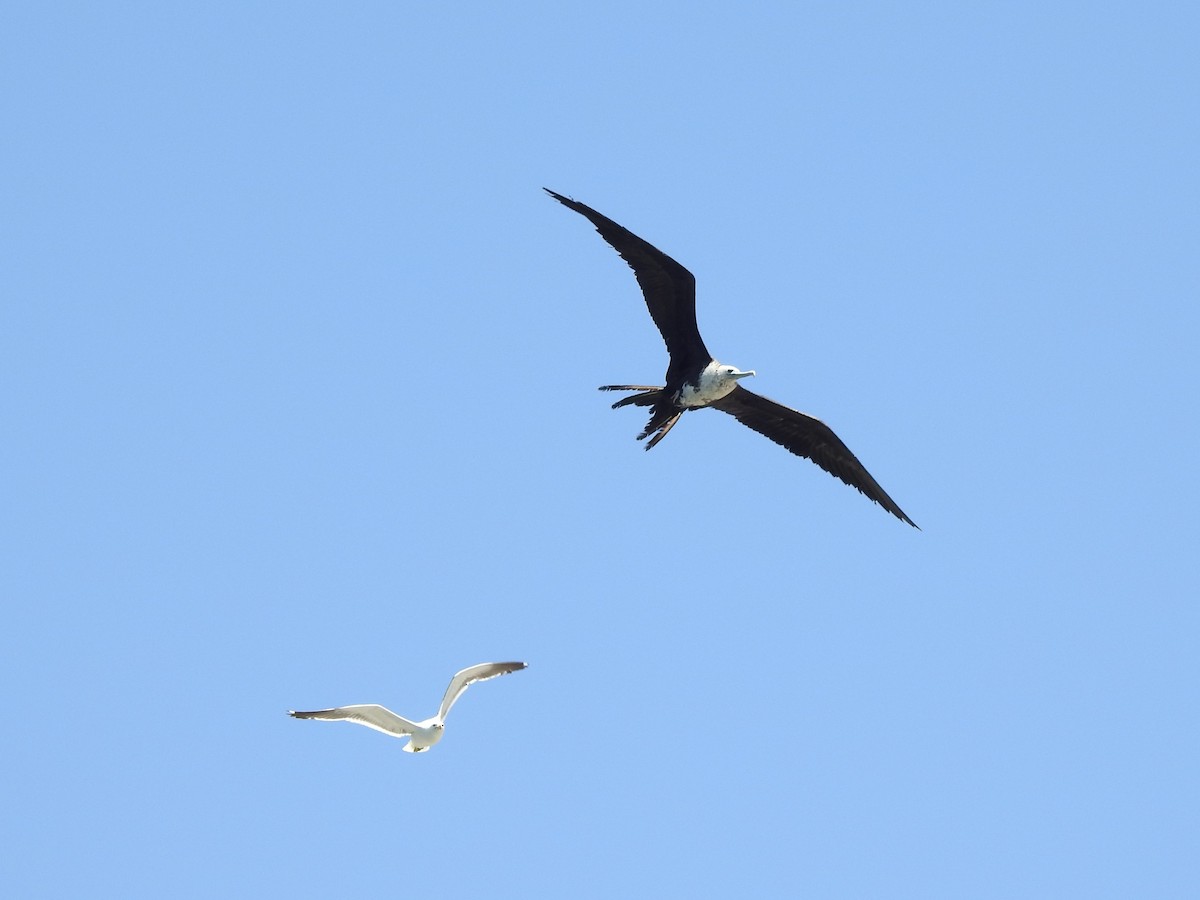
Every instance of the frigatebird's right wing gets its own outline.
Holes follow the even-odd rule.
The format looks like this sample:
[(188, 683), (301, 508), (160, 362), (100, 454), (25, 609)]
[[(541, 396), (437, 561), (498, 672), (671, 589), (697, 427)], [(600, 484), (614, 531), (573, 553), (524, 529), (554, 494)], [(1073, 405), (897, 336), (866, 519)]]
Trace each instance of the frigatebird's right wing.
[(821, 468), (859, 491), (908, 524), (918, 527), (886, 493), (849, 449), (826, 424), (817, 419), (756, 394), (738, 385), (730, 394), (710, 404), (714, 408), (731, 415), (743, 424), (797, 455), (811, 460)]
[(674, 374), (700, 371), (712, 359), (698, 331), (695, 308), (695, 278), (686, 268), (635, 234), (584, 204), (544, 188), (553, 198), (591, 221), (601, 236), (614, 248), (633, 270), (651, 316), (662, 335), (670, 356), (667, 381), (672, 384)]

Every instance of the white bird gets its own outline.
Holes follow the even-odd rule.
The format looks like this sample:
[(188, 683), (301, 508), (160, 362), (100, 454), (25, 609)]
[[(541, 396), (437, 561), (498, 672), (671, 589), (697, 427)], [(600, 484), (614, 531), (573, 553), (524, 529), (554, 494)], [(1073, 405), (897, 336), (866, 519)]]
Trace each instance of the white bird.
[(493, 662), (474, 665), (458, 672), (452, 678), (436, 715), (421, 722), (412, 722), (379, 705), (372, 704), (356, 705), (313, 711), (287, 711), (291, 717), (306, 719), (343, 720), (358, 723), (392, 736), (411, 739), (401, 750), (408, 752), (420, 752), (428, 749), (442, 739), (445, 719), (458, 697), (472, 684), (518, 671), (527, 667), (526, 662)]

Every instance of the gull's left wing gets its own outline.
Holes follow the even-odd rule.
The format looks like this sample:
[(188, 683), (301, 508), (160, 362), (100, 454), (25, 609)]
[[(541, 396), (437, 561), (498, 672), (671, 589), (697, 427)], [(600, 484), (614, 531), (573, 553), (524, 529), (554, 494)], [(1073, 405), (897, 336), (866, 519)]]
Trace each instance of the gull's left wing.
[(475, 665), (462, 670), (454, 675), (442, 700), (439, 716), (443, 721), (458, 698), (471, 684), (497, 677), (526, 668), (528, 663), (522, 662), (493, 662)]

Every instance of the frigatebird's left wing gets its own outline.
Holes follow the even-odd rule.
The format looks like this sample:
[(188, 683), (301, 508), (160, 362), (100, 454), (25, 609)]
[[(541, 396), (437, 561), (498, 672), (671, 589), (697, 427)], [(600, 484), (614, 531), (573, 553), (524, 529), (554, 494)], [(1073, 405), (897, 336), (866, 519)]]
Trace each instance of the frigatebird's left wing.
[(811, 460), (823, 469), (859, 491), (908, 524), (917, 527), (875, 480), (849, 449), (826, 424), (815, 418), (756, 394), (738, 385), (730, 394), (709, 404), (714, 408), (731, 415), (743, 424), (797, 455)]
[(649, 311), (665, 342), (670, 358), (667, 380), (671, 384), (674, 373), (690, 373), (704, 368), (712, 358), (706, 348), (698, 330), (695, 308), (695, 278), (686, 268), (638, 236), (586, 205), (544, 188), (553, 198), (591, 221), (601, 236), (614, 248), (633, 270), (643, 294)]

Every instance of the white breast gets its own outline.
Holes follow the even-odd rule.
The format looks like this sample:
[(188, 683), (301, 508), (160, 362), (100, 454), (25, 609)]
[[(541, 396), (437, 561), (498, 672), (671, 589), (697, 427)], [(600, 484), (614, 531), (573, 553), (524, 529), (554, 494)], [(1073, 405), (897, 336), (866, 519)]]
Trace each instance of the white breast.
[(438, 743), (442, 737), (444, 729), (439, 721), (435, 718), (417, 724), (418, 728), (412, 732), (410, 743), (401, 749), (411, 752), (421, 752)]
[(732, 367), (723, 365), (714, 360), (707, 365), (700, 375), (697, 384), (685, 383), (675, 398), (676, 405), (685, 408), (703, 407), (728, 395), (737, 386), (737, 378), (732, 376), (739, 371)]

